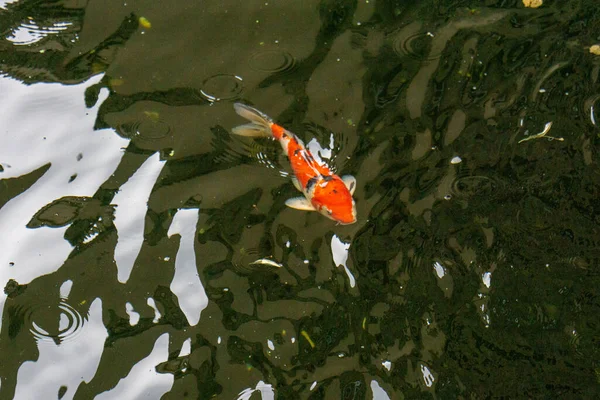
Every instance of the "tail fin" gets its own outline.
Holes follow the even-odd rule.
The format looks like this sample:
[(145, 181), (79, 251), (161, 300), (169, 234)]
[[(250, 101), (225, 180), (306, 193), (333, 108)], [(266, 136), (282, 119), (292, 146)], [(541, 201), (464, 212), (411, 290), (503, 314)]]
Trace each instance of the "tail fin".
[(241, 103), (235, 103), (234, 108), (237, 114), (251, 121), (251, 123), (238, 126), (232, 129), (232, 133), (242, 136), (253, 137), (268, 137), (272, 136), (271, 129), (272, 121), (270, 117), (256, 109)]

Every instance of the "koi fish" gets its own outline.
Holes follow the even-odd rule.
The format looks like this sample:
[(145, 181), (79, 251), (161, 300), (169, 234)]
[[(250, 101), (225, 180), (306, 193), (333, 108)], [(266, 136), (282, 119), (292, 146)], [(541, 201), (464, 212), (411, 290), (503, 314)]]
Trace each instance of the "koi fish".
[(327, 166), (317, 162), (310, 152), (305, 148), (304, 144), (296, 135), (277, 124), (268, 116), (255, 108), (239, 103), (234, 103), (236, 113), (252, 122), (231, 129), (233, 134), (249, 137), (271, 137), (280, 143), (290, 162), (294, 175), (292, 181), (295, 187), (304, 195), (286, 200), (286, 205), (294, 209), (319, 212), (328, 218), (342, 224), (351, 224), (356, 222), (356, 211), (355, 202), (352, 196), (356, 187), (356, 179), (352, 176), (348, 175), (340, 177), (331, 171)]

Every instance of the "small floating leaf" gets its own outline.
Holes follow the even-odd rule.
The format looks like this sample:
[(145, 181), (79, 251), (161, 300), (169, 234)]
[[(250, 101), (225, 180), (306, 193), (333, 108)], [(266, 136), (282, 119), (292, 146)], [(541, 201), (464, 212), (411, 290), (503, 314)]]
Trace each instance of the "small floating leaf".
[(530, 8), (536, 8), (540, 7), (543, 3), (543, 0), (522, 0), (524, 6)]
[(564, 141), (564, 138), (560, 137), (557, 137), (547, 136), (547, 134), (550, 130), (552, 126), (552, 122), (547, 122), (542, 132), (532, 135), (520, 140), (518, 143), (521, 143), (529, 140), (536, 139), (544, 137), (550, 140)]
[(151, 24), (149, 20), (148, 19), (144, 17), (140, 17), (139, 20), (139, 25), (146, 29), (150, 29), (151, 28)]
[(315, 344), (312, 340), (308, 334), (305, 330), (303, 330), (300, 332), (302, 336), (306, 339), (311, 347), (311, 348), (315, 348)]

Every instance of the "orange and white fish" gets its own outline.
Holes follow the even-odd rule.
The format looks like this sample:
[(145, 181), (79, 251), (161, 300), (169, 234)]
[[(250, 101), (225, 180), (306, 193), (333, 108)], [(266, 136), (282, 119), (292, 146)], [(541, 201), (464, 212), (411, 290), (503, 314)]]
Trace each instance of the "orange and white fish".
[(309, 211), (316, 211), (341, 224), (351, 224), (356, 222), (356, 211), (355, 202), (352, 196), (356, 187), (356, 180), (353, 176), (347, 175), (341, 178), (330, 170), (327, 166), (317, 162), (310, 152), (306, 149), (303, 143), (296, 135), (277, 124), (269, 117), (255, 108), (239, 103), (234, 103), (236, 113), (252, 122), (231, 129), (234, 134), (249, 137), (271, 137), (278, 140), (290, 161), (294, 176), (292, 180), (296, 188), (303, 193), (304, 197), (297, 197), (286, 200), (286, 205), (292, 208)]

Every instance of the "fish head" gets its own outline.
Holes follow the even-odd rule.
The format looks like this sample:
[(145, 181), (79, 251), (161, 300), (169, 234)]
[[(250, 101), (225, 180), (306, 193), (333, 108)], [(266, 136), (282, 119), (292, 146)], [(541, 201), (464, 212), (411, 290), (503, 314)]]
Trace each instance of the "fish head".
[(335, 176), (333, 179), (323, 180), (316, 184), (311, 201), (316, 210), (328, 218), (344, 225), (348, 224), (352, 224), (356, 222), (356, 209), (355, 202), (350, 192), (344, 183), (339, 177)]

